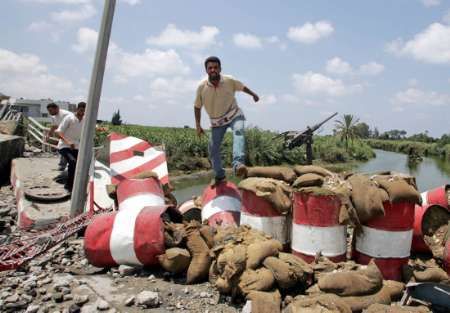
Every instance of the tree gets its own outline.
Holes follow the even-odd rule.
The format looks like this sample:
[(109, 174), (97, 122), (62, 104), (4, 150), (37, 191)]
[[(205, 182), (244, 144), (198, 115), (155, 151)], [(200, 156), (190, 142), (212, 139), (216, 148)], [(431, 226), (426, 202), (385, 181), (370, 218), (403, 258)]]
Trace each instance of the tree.
[(336, 126), (335, 125), (336, 132), (341, 138), (341, 140), (345, 142), (346, 149), (348, 152), (348, 142), (358, 138), (358, 135), (356, 131), (356, 127), (355, 127), (359, 120), (352, 115), (350, 114), (344, 114), (342, 120), (335, 120)]
[(114, 125), (121, 125), (122, 123), (121, 117), (120, 114), (120, 110), (117, 110), (117, 112), (114, 112), (112, 118), (111, 122), (113, 126)]
[(363, 138), (369, 138), (370, 136), (370, 134), (369, 125), (363, 122), (361, 122), (355, 125), (355, 131), (358, 137)]
[(372, 133), (372, 137), (375, 138), (379, 138), (380, 134), (378, 129), (379, 128), (375, 127)]

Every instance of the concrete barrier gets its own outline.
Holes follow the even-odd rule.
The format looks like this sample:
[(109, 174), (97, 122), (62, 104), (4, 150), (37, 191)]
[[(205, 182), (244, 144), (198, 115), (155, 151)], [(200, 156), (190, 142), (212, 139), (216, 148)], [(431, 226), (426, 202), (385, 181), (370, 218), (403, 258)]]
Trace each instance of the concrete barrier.
[(8, 180), (10, 171), (11, 160), (15, 158), (21, 157), (23, 153), (25, 143), (24, 138), (18, 136), (6, 135), (0, 134), (0, 182), (4, 182)]

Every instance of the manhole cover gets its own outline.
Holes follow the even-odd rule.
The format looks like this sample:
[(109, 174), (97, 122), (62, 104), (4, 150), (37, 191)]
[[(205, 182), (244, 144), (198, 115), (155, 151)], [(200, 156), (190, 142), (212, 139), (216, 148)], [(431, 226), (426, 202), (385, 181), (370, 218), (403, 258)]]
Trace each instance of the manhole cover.
[(43, 202), (57, 202), (65, 200), (69, 198), (70, 194), (63, 188), (59, 186), (34, 186), (32, 187), (26, 187), (24, 190), (24, 194), (27, 199), (32, 201)]

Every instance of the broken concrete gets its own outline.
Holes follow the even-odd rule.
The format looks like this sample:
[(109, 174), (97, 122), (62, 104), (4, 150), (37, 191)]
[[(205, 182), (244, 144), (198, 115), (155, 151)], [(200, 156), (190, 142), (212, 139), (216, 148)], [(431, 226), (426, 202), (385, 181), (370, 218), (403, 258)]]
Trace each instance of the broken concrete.
[(0, 134), (0, 181), (7, 181), (9, 174), (9, 169), (11, 164), (11, 160), (19, 157), (23, 155), (25, 143), (24, 138), (17, 136)]

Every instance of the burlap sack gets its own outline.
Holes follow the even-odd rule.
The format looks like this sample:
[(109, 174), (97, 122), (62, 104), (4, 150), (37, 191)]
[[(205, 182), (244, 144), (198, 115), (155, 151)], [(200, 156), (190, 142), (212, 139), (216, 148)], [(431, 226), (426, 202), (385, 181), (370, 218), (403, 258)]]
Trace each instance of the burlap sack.
[(263, 265), (271, 271), (278, 285), (282, 289), (287, 289), (291, 288), (295, 286), (298, 287), (302, 284), (306, 284), (307, 279), (311, 276), (312, 272), (312, 268), (306, 263), (302, 264), (301, 261), (297, 261), (295, 256), (285, 253), (280, 253), (278, 258), (274, 257), (268, 257), (263, 261)]
[(249, 245), (247, 249), (247, 256), (246, 269), (256, 269), (262, 262), (266, 257), (273, 256), (278, 256), (278, 254), (283, 248), (281, 243), (277, 240), (272, 239), (266, 241), (254, 243)]
[(428, 268), (422, 271), (416, 270), (413, 272), (413, 276), (416, 282), (437, 282), (437, 283), (445, 281), (449, 281), (449, 277), (446, 272), (443, 269), (436, 267), (432, 268)]
[(384, 281), (383, 282), (383, 286), (389, 291), (391, 299), (391, 301), (398, 301), (402, 298), (404, 290), (405, 290), (405, 284), (401, 282), (390, 280), (386, 280)]
[(330, 273), (320, 276), (318, 283), (320, 290), (326, 293), (332, 293), (341, 296), (359, 296), (372, 294), (381, 289), (383, 281), (382, 275), (378, 268), (372, 260), (367, 268), (362, 270)]
[(230, 282), (231, 281), (226, 280), (219, 276), (215, 283), (215, 286), (219, 292), (219, 293), (224, 294), (231, 294), (232, 290), (232, 286)]
[(355, 174), (349, 177), (347, 180), (351, 185), (352, 188), (351, 193), (351, 200), (355, 208), (360, 222), (365, 223), (373, 218), (383, 216), (384, 214), (384, 210), (383, 201), (388, 201), (388, 194), (377, 186), (370, 178), (364, 175)]
[(305, 279), (310, 278), (314, 271), (313, 272), (313, 267), (302, 259), (297, 257), (292, 254), (288, 253), (280, 252), (278, 256), (279, 259), (289, 264), (292, 272), (294, 272), (297, 277), (304, 277)]
[(184, 249), (178, 248), (171, 248), (166, 250), (164, 254), (157, 257), (159, 262), (163, 269), (169, 272), (176, 274), (184, 272), (189, 267), (190, 261), (190, 255), (188, 251)]
[(376, 176), (372, 179), (383, 189), (388, 193), (390, 201), (394, 203), (404, 201), (412, 202), (417, 204), (421, 204), (421, 199), (420, 194), (415, 187), (411, 185), (404, 179), (398, 176)]
[(270, 270), (263, 268), (265, 267), (255, 270), (249, 269), (245, 270), (240, 277), (238, 286), (241, 294), (246, 295), (253, 291), (266, 291), (272, 289), (275, 282), (275, 280)]
[(351, 308), (352, 312), (360, 312), (367, 308), (371, 305), (376, 303), (390, 305), (391, 303), (391, 295), (390, 297), (391, 290), (389, 287), (383, 286), (383, 288), (376, 293), (372, 295), (361, 296), (343, 297), (340, 298)]
[(218, 226), (216, 229), (216, 233), (213, 238), (214, 242), (214, 246), (218, 246), (223, 244), (233, 239), (238, 232), (238, 228), (235, 226)]
[(219, 277), (220, 272), (219, 274), (217, 267), (217, 261), (215, 260), (213, 260), (210, 267), (208, 277), (208, 281), (213, 285), (215, 285), (216, 282)]
[(203, 225), (200, 229), (200, 233), (203, 238), (207, 244), (209, 248), (213, 248), (214, 244), (214, 240), (215, 230), (214, 228), (209, 226), (210, 225)]
[(303, 166), (300, 165), (296, 166), (294, 168), (295, 173), (299, 176), (306, 174), (311, 173), (317, 174), (323, 177), (330, 176), (334, 175), (333, 174), (332, 172), (328, 170), (318, 166), (311, 165), (307, 165)]
[(350, 307), (339, 297), (331, 294), (324, 295), (311, 296), (307, 297), (302, 296), (300, 297), (296, 297), (294, 301), (287, 306), (283, 313), (351, 313), (352, 311)]
[(309, 173), (307, 174), (302, 175), (296, 179), (292, 186), (292, 187), (297, 188), (307, 187), (316, 186), (320, 187), (324, 184), (324, 180), (323, 176), (313, 173)]
[(292, 202), (291, 201), (291, 194), (292, 190), (290, 186), (283, 181), (267, 178), (251, 177), (241, 181), (238, 186), (240, 189), (252, 192), (257, 196), (262, 198), (268, 201), (272, 206), (276, 210), (281, 214), (286, 214), (290, 211)]
[(172, 223), (165, 223), (164, 226), (164, 231), (165, 247), (167, 248), (180, 247), (187, 237), (187, 236), (184, 224)]
[(427, 307), (423, 306), (416, 307), (408, 306), (403, 306), (395, 305), (395, 306), (380, 304), (373, 304), (363, 311), (363, 313), (427, 313), (432, 312)]
[(217, 259), (217, 267), (221, 277), (227, 280), (231, 280), (237, 276), (241, 275), (241, 273), (245, 270), (247, 257), (247, 247), (244, 245), (229, 245), (231, 246), (225, 247)]
[(159, 177), (157, 173), (147, 170), (149, 171), (144, 171), (134, 176), (133, 175), (133, 179), (142, 179), (151, 178), (155, 178), (159, 180)]
[(256, 177), (271, 178), (284, 181), (290, 184), (295, 180), (297, 176), (294, 171), (294, 170), (288, 167), (278, 166), (271, 166), (269, 167), (248, 167), (247, 177)]
[(199, 231), (195, 229), (189, 231), (187, 239), (187, 247), (190, 253), (192, 258), (187, 273), (187, 277), (186, 282), (189, 284), (202, 281), (208, 279), (209, 270), (212, 260), (208, 246), (205, 242), (201, 235)]
[(246, 296), (247, 300), (251, 300), (252, 313), (279, 313), (281, 310), (281, 296), (278, 290), (272, 292), (256, 291), (252, 291)]

